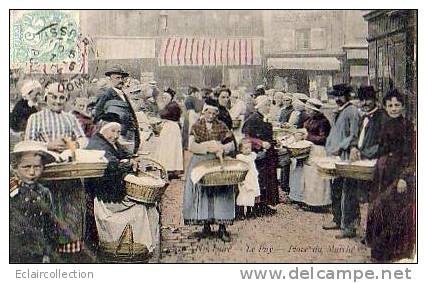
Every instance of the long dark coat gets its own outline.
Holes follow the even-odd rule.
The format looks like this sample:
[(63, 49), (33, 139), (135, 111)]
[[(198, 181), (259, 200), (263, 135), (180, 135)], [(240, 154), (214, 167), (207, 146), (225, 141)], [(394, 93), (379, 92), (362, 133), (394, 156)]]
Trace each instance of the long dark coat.
[[(377, 162), (375, 177), (375, 188), (371, 191), (367, 225), (367, 239), (370, 246), (372, 258), (377, 261), (392, 261), (404, 258), (411, 257), (413, 253), (415, 240), (415, 194), (416, 190), (415, 183), (415, 141), (414, 128), (411, 122), (401, 117), (388, 120), (385, 124), (380, 134), (379, 149), (379, 158)], [(407, 183), (407, 190), (402, 193), (398, 192), (396, 186), (399, 179), (404, 179)]]
[(270, 205), (276, 205), (279, 201), (278, 187), (276, 171), (278, 163), (278, 156), (277, 151), (274, 147), (275, 143), (273, 139), (273, 131), (272, 124), (268, 122), (264, 122), (264, 116), (258, 112), (255, 112), (246, 120), (242, 128), (242, 133), (251, 140), (254, 151), (258, 153), (262, 150), (262, 141), (269, 142), (271, 146), (266, 152), (265, 158), (256, 159), (256, 167), (259, 173), (258, 178), (261, 194), (261, 202)]

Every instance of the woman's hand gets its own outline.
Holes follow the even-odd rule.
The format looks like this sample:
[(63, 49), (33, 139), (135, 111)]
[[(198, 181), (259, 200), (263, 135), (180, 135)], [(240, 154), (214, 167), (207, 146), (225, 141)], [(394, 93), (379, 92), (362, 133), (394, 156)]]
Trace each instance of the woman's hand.
[(357, 161), (361, 159), (360, 152), (357, 148), (356, 149), (355, 147), (350, 150), (350, 161), (352, 162)]
[(130, 163), (132, 167), (132, 171), (134, 172), (137, 172), (139, 168), (139, 162), (137, 160), (133, 159), (132, 160), (131, 158)]
[(405, 180), (401, 179), (400, 178), (397, 184), (397, 189), (398, 193), (402, 193), (406, 192), (407, 188), (407, 184)]
[(207, 145), (207, 151), (211, 153), (216, 153), (220, 151), (221, 149), (222, 151), (222, 146), (217, 142), (216, 141), (211, 143)]

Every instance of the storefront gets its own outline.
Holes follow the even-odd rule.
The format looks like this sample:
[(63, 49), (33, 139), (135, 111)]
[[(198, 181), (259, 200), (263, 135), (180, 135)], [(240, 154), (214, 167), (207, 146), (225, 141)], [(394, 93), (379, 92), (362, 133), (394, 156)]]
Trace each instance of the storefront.
[(369, 62), (369, 83), (379, 90), (381, 98), (390, 88), (396, 88), (405, 94), (408, 114), (411, 115), (415, 113), (417, 90), (416, 47), (417, 41), (416, 34), (417, 10), (377, 10), (367, 13), (364, 17), (368, 24)]
[(301, 92), (322, 100), (327, 100), (327, 89), (331, 87), (336, 80), (341, 70), (341, 61), (336, 57), (301, 57), (297, 58), (293, 57), (291, 58), (267, 58), (267, 75), (268, 85), (273, 88), (283, 90), (287, 92)]

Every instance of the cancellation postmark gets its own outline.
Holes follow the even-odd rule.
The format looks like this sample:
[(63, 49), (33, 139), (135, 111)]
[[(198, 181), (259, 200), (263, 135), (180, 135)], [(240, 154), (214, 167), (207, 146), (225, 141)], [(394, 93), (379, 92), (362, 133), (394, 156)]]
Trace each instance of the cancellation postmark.
[(80, 57), (80, 49), (78, 45), (79, 37), (79, 22), (78, 14), (71, 11), (43, 10), (36, 10), (34, 11), (21, 11), (12, 16), (11, 57), (11, 63), (16, 65), (29, 63), (34, 65), (41, 64), (65, 64), (78, 61)]

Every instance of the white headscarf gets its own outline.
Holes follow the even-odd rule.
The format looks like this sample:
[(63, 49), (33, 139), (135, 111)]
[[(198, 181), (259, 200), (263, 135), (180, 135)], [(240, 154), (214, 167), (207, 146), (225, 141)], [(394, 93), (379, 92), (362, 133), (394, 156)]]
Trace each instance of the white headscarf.
[(23, 84), (20, 90), (23, 98), (27, 100), (28, 100), (29, 96), (28, 96), (30, 92), (38, 88), (39, 89), (41, 90), (42, 88), (41, 84), (38, 81), (34, 80), (26, 80)]
[(266, 95), (260, 95), (262, 96), (258, 96), (255, 100), (255, 109), (258, 109), (264, 105), (270, 102), (270, 100), (268, 96)]
[(202, 113), (203, 113), (208, 109), (213, 109), (218, 111), (219, 110), (218, 107), (211, 105), (210, 105), (206, 103), (203, 105)]
[(104, 125), (103, 125), (99, 131), (100, 134), (104, 135), (105, 131), (111, 128), (116, 127), (121, 128), (121, 124), (120, 124), (116, 122), (109, 122)]

